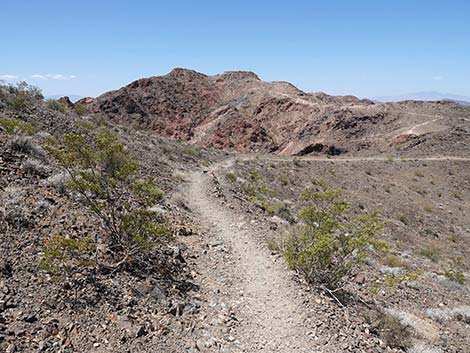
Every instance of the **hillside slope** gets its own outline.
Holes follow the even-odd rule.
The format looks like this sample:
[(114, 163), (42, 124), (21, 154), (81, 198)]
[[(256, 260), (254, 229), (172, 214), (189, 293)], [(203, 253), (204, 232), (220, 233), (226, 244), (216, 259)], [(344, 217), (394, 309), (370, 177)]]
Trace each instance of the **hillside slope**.
[(334, 97), (323, 93), (306, 93), (287, 82), (263, 82), (255, 73), (238, 71), (209, 76), (187, 69), (175, 69), (167, 75), (140, 79), (120, 89), (106, 93), (94, 99), (85, 99), (79, 102), (86, 104), (94, 113), (101, 113), (116, 122), (128, 124), (153, 131), (160, 135), (207, 147), (215, 147), (242, 152), (270, 152), (282, 155), (301, 155), (320, 152), (336, 155), (347, 152), (368, 151), (376, 152), (413, 151), (419, 145), (419, 150), (440, 153), (449, 152), (462, 155), (469, 149), (470, 108), (446, 101), (428, 102), (409, 101), (397, 103), (377, 104), (351, 96)]

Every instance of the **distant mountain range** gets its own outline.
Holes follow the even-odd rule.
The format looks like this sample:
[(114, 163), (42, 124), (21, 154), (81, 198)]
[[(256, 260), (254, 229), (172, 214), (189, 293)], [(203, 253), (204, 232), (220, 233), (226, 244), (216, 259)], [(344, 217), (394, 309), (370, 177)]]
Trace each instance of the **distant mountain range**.
[(45, 99), (58, 99), (62, 97), (67, 96), (69, 97), (70, 101), (75, 102), (82, 98), (84, 98), (83, 97), (79, 95), (75, 95), (59, 94), (54, 94), (56, 95), (51, 95), (45, 96)]
[(444, 93), (432, 91), (426, 91), (424, 92), (419, 92), (393, 96), (388, 96), (372, 97), (371, 99), (375, 101), (382, 102), (394, 102), (410, 100), (429, 101), (447, 100), (454, 101), (466, 105), (470, 105), (470, 97), (466, 96)]

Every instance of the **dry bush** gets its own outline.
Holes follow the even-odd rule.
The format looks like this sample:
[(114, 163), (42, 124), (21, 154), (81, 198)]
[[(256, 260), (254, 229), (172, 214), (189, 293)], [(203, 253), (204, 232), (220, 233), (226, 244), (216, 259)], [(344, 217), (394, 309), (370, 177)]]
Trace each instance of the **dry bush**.
[(453, 308), (431, 308), (426, 310), (426, 315), (430, 318), (437, 322), (442, 323), (453, 320), (460, 321), (470, 324), (470, 306), (460, 306)]
[(31, 138), (20, 136), (21, 137), (16, 137), (11, 140), (7, 143), (6, 147), (10, 152), (15, 153), (23, 154), (43, 160), (45, 158), (45, 154), (41, 147), (40, 147), (33, 142)]
[(420, 342), (416, 344), (412, 347), (412, 348), (408, 350), (408, 353), (444, 353), (444, 351), (438, 348), (427, 345), (425, 343), (421, 342)]
[(411, 341), (412, 331), (409, 326), (403, 324), (401, 320), (396, 316), (384, 311), (379, 311), (371, 314), (369, 318), (373, 329), (377, 332), (380, 337), (390, 348), (408, 349), (411, 345)]
[(63, 172), (51, 176), (46, 180), (46, 184), (53, 187), (57, 192), (64, 195), (67, 189), (67, 184), (70, 180), (71, 179), (68, 173)]
[(42, 162), (36, 159), (32, 158), (28, 158), (22, 163), (24, 170), (30, 175), (36, 175), (42, 178), (47, 177), (49, 173), (49, 168)]

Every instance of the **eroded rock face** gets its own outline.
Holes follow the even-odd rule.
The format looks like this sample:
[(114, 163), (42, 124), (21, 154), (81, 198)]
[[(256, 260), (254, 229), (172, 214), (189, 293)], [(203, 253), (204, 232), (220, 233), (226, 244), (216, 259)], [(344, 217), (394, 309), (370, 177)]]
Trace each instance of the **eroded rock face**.
[(65, 96), (60, 98), (59, 97), (58, 102), (63, 104), (68, 108), (73, 108), (74, 106), (74, 104), (73, 104), (68, 96)]
[[(385, 150), (397, 148), (396, 138), (424, 122), (443, 116), (438, 131), (452, 130), (458, 122), (453, 116), (470, 116), (470, 109), (453, 103), (408, 101), (399, 103), (376, 104), (368, 100), (362, 100), (352, 96), (331, 96), (324, 93), (307, 93), (286, 82), (263, 82), (254, 72), (236, 71), (210, 76), (195, 71), (178, 68), (166, 75), (139, 79), (120, 89), (103, 94), (95, 99), (85, 98), (76, 103), (87, 105), (92, 112), (102, 113), (115, 122), (133, 125), (151, 130), (160, 135), (208, 147), (214, 147), (243, 152), (268, 152), (286, 155), (298, 155), (312, 153), (333, 153), (373, 149)], [(426, 134), (433, 131), (433, 124), (427, 127)], [(404, 143), (399, 148), (407, 148), (408, 144)]]

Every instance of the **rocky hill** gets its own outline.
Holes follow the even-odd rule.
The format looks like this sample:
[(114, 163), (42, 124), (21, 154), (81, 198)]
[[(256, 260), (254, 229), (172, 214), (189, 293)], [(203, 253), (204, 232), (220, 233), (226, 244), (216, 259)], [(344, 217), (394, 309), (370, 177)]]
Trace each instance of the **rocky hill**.
[(255, 73), (239, 71), (210, 76), (193, 71), (178, 68), (164, 76), (139, 79), (120, 89), (106, 93), (94, 99), (86, 98), (78, 102), (87, 106), (95, 113), (101, 113), (116, 122), (128, 124), (153, 131), (159, 135), (203, 146), (222, 148), (242, 152), (270, 152), (282, 155), (303, 155), (315, 152), (321, 152), (335, 155), (347, 152), (377, 152), (414, 151), (418, 145), (420, 151), (432, 151), (436, 153), (445, 153), (452, 149), (452, 154), (464, 154), (469, 147), (469, 123), (470, 108), (446, 101), (428, 102), (410, 101), (380, 104), (350, 96), (335, 97), (322, 93), (305, 93), (288, 82), (263, 82)]

